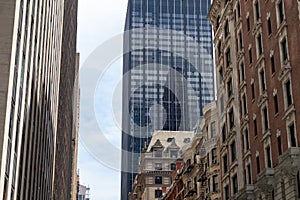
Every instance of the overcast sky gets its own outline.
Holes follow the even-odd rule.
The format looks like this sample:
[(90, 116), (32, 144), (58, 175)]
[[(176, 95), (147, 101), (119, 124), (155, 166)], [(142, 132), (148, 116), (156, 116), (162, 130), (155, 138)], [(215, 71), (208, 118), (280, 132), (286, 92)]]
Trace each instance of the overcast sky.
[[(122, 33), (124, 25), (127, 5), (127, 0), (79, 0), (78, 31), (78, 51), (81, 55), (81, 66), (91, 53), (100, 45), (114, 36)], [(80, 128), (80, 133), (78, 167), (80, 171), (80, 183), (91, 187), (91, 200), (115, 200), (120, 198), (120, 173), (117, 171), (103, 165), (94, 158), (93, 151), (86, 145), (82, 139), (82, 136), (89, 130)], [(110, 68), (109, 72), (105, 76), (101, 84), (107, 89), (94, 93), (95, 98), (101, 99), (101, 103), (96, 103), (95, 111), (98, 121), (112, 119), (108, 115), (111, 105), (111, 100), (109, 97), (113, 95), (109, 91), (115, 91), (115, 86), (120, 80), (122, 69), (121, 59), (114, 62)], [(121, 137), (121, 132), (118, 127), (116, 127), (113, 120), (108, 120), (104, 129), (108, 135), (108, 140), (116, 146), (120, 147)], [(80, 127), (89, 127), (82, 118), (86, 117), (81, 114)], [(84, 105), (84, 100), (81, 100), (81, 105)], [(84, 109), (80, 111), (84, 113)]]

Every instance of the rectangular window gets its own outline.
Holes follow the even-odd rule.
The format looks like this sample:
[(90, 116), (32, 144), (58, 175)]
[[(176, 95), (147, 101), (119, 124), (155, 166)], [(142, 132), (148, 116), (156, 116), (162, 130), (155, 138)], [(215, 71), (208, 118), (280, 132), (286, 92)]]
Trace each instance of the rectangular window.
[(217, 192), (218, 190), (218, 175), (214, 175), (212, 178), (213, 184), (213, 192)]
[(246, 95), (243, 95), (242, 99), (243, 111), (243, 115), (246, 115), (247, 113), (247, 108)]
[(217, 149), (215, 148), (213, 148), (211, 152), (213, 153), (211, 153), (212, 155), (212, 164), (217, 164)]
[(224, 143), (226, 140), (226, 129), (225, 125), (223, 125), (222, 130), (222, 142)]
[(241, 82), (245, 80), (245, 73), (244, 64), (243, 61), (240, 65), (240, 80)]
[(218, 57), (220, 57), (222, 50), (221, 46), (222, 48), (221, 43), (222, 42), (219, 42), (217, 47), (218, 53)]
[(266, 162), (268, 168), (271, 168), (272, 167), (271, 152), (270, 146), (268, 146), (265, 148), (266, 160), (267, 164)]
[(252, 59), (252, 48), (251, 48), (247, 51), (249, 51), (249, 63), (251, 64), (253, 60)]
[(230, 77), (227, 83), (227, 88), (228, 98), (230, 98), (233, 93), (232, 80)]
[(223, 165), (224, 173), (227, 173), (228, 169), (228, 160), (227, 155), (226, 153), (223, 157)]
[(285, 37), (280, 43), (281, 43), (282, 60), (285, 65), (288, 61), (288, 57), (287, 46), (287, 41)]
[(277, 114), (279, 110), (278, 101), (278, 97), (276, 93), (274, 96), (274, 110), (275, 114)]
[(229, 200), (229, 186), (227, 186), (229, 185), (225, 186), (224, 190), (224, 194), (225, 200)]
[(256, 158), (256, 163), (257, 167), (256, 165), (257, 169), (257, 174), (261, 173), (260, 172), (260, 160), (258, 155)]
[(291, 83), (289, 79), (285, 84), (285, 88), (286, 100), (287, 106), (288, 108), (291, 104), (292, 106), (292, 100), (291, 87)]
[(251, 28), (250, 23), (250, 19), (248, 15), (247, 20), (247, 28), (248, 32), (249, 32)]
[(162, 163), (155, 163), (155, 170), (162, 170)]
[(162, 190), (155, 190), (155, 198), (161, 198), (162, 196)]
[(272, 32), (272, 28), (270, 16), (267, 20), (268, 28), (268, 34), (270, 35)]
[(216, 134), (216, 122), (212, 122), (210, 126), (211, 130), (211, 137), (214, 137)]
[(272, 74), (274, 74), (276, 70), (275, 63), (274, 55), (272, 55), (270, 59), (271, 59), (271, 70)]
[(231, 162), (233, 163), (236, 159), (236, 148), (235, 141), (233, 141), (230, 146), (231, 152)]
[(297, 145), (295, 131), (295, 126), (293, 122), (289, 127), (290, 141), (291, 148), (292, 147), (296, 147)]
[(297, 175), (297, 189), (298, 191), (297, 190), (298, 196), (299, 199), (300, 197), (300, 172), (298, 172)]
[(155, 184), (162, 184), (162, 176), (155, 176)]
[(247, 128), (245, 130), (245, 149), (248, 150), (249, 150), (250, 147), (249, 142), (249, 132)]
[(231, 57), (230, 52), (230, 48), (228, 48), (226, 52), (226, 67), (229, 67), (231, 63)]
[(262, 42), (262, 38), (261, 34), (258, 34), (257, 39), (258, 53), (259, 57), (261, 55), (263, 51)]
[(229, 124), (231, 130), (234, 126), (234, 115), (233, 108), (231, 108), (229, 112)]
[(239, 50), (242, 50), (243, 46), (242, 34), (241, 30), (238, 34), (239, 38)]
[(280, 134), (277, 138), (278, 152), (279, 155), (282, 155), (282, 148), (281, 137)]
[(263, 93), (266, 89), (265, 74), (265, 73), (263, 69), (260, 71), (260, 76), (261, 90)]
[(258, 21), (260, 17), (260, 13), (259, 4), (258, 0), (254, 3), (255, 13), (255, 17), (256, 21)]
[(225, 31), (224, 34), (225, 38), (227, 38), (229, 34), (229, 24), (228, 20), (226, 20), (224, 30)]
[(251, 168), (250, 165), (247, 165), (247, 172), (248, 184), (252, 184), (251, 172)]
[(268, 112), (267, 107), (264, 107), (263, 110), (263, 119), (264, 127), (264, 131), (267, 131), (269, 128), (268, 116)]
[(251, 83), (251, 87), (252, 99), (253, 101), (255, 98), (255, 90), (254, 83)]
[(256, 137), (258, 135), (257, 122), (256, 117), (253, 121), (254, 125), (254, 133)]
[(223, 68), (221, 67), (219, 71), (219, 84), (222, 84), (223, 80)]
[(233, 194), (236, 194), (238, 191), (238, 182), (237, 175), (234, 175), (232, 178), (232, 184)]
[(277, 5), (278, 9), (277, 7), (278, 11), (278, 13), (279, 23), (280, 25), (283, 21), (284, 19), (284, 11), (283, 2), (284, 1), (280, 0)]

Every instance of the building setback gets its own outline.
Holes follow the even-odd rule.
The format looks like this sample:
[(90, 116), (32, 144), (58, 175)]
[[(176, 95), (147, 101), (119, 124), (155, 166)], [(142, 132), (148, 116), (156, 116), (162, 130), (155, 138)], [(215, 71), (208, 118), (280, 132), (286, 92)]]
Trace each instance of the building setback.
[[(2, 0), (0, 4), (0, 76), (1, 83), (0, 88), (0, 199), (37, 199), (41, 200), (48, 199), (53, 199), (55, 172), (55, 166), (60, 165), (56, 162), (56, 154), (64, 154), (67, 158), (71, 152), (61, 152), (56, 149), (57, 139), (60, 139), (59, 130), (59, 120), (60, 104), (64, 101), (66, 106), (70, 103), (68, 97), (64, 100), (64, 95), (60, 95), (61, 78), (65, 76), (66, 80), (75, 81), (67, 75), (75, 76), (75, 61), (72, 65), (72, 75), (66, 72), (62, 64), (67, 57), (76, 60), (76, 55), (69, 54), (68, 56), (62, 55), (62, 51), (66, 49), (63, 34), (68, 23), (64, 21), (64, 14), (65, 6), (72, 2), (65, 0), (50, 1), (24, 0)], [(70, 188), (64, 187), (66, 194), (71, 194)], [(68, 118), (63, 122), (72, 124), (72, 119)], [(70, 52), (74, 50), (74, 46), (70, 46)], [(63, 177), (70, 177), (71, 173)]]
[[(221, 116), (219, 127), (221, 134), (220, 142), (221, 166), (221, 181), (222, 199), (300, 199), (300, 150), (299, 146), (300, 136), (299, 112), (300, 106), (300, 96), (298, 95), (300, 83), (299, 77), (300, 73), (299, 67), (300, 59), (299, 25), (300, 21), (300, 2), (279, 0), (271, 1), (256, 0), (250, 1), (242, 1), (234, 0), (228, 1), (214, 0), (209, 13), (209, 18), (213, 24), (215, 36), (216, 61), (218, 100), (218, 108)], [(233, 151), (232, 138), (241, 138), (234, 141), (238, 151)], [(233, 155), (237, 157), (237, 163), (232, 159)]]
[(210, 6), (211, 0), (186, 0), (182, 1), (168, 0), (129, 0), (128, 5), (124, 38), (123, 91), (122, 144), (122, 158), (121, 199), (126, 200), (129, 191), (131, 191), (135, 176), (138, 170), (138, 159), (146, 141), (148, 145), (154, 131), (160, 130), (173, 131), (191, 131), (202, 113), (202, 107), (208, 103), (214, 100), (214, 85), (212, 35), (211, 27), (206, 17)]

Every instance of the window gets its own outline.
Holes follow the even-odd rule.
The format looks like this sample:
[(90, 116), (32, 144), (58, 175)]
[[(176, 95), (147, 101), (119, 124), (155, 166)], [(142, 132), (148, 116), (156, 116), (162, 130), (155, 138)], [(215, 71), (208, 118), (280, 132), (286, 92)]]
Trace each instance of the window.
[(213, 184), (213, 192), (217, 192), (218, 190), (218, 175), (214, 175), (212, 178)]
[(155, 176), (155, 184), (162, 184), (162, 176)]
[(226, 67), (229, 67), (231, 63), (231, 57), (230, 52), (230, 48), (228, 48), (226, 52)]
[(155, 163), (155, 170), (162, 170), (162, 163)]
[(280, 134), (277, 138), (278, 152), (279, 155), (282, 155), (282, 148), (281, 137)]
[(254, 83), (251, 83), (251, 87), (252, 99), (253, 101), (255, 98), (255, 90)]
[(250, 147), (249, 142), (249, 132), (247, 128), (246, 128), (244, 133), (245, 139), (245, 149), (248, 150), (249, 150)]
[(232, 184), (233, 194), (236, 194), (238, 191), (238, 181), (236, 173), (232, 178)]
[(229, 24), (228, 20), (226, 20), (224, 30), (225, 31), (224, 34), (225, 38), (227, 38), (229, 34)]
[(253, 60), (252, 59), (252, 48), (249, 48), (248, 52), (249, 50), (249, 63), (251, 64)]
[(178, 152), (176, 151), (170, 151), (170, 154), (171, 158), (177, 158), (178, 156)]
[(258, 155), (256, 158), (256, 163), (257, 167), (256, 165), (257, 169), (257, 174), (261, 173), (260, 172), (260, 160)]
[(206, 156), (207, 160), (207, 166), (210, 166), (210, 154), (208, 152)]
[(223, 157), (223, 167), (224, 173), (227, 173), (228, 169), (228, 160), (227, 155), (226, 153)]
[(276, 93), (273, 98), (274, 98), (274, 110), (275, 114), (277, 114), (279, 110), (278, 103), (278, 96)]
[(256, 117), (253, 121), (254, 125), (254, 133), (256, 137), (258, 133), (257, 125), (257, 122)]
[(239, 42), (239, 50), (242, 50), (243, 46), (242, 34), (241, 30), (238, 34)]
[(292, 105), (293, 102), (292, 101), (291, 87), (291, 83), (289, 79), (288, 81), (286, 81), (284, 85), (285, 86), (284, 90), (285, 88), (285, 98), (287, 107), (290, 107), (288, 106)]
[(260, 13), (259, 4), (258, 0), (256, 0), (256, 2), (254, 4), (255, 20), (258, 21), (260, 17)]
[(155, 198), (159, 198), (162, 197), (162, 190), (155, 190)]
[(210, 126), (211, 130), (211, 137), (214, 137), (216, 134), (216, 122), (212, 122)]
[(228, 184), (226, 187), (225, 185), (224, 192), (224, 196), (225, 200), (229, 200), (229, 189)]
[(285, 65), (288, 61), (288, 56), (287, 45), (287, 41), (285, 37), (280, 43), (281, 45), (282, 60), (282, 61)]
[(262, 69), (259, 74), (260, 76), (261, 91), (263, 93), (266, 89), (265, 74), (264, 69)]
[(268, 115), (268, 111), (266, 105), (263, 109), (263, 117), (264, 131), (267, 131), (269, 128)]
[(162, 157), (162, 151), (160, 150), (155, 150), (154, 152), (154, 156), (157, 157)]
[(271, 59), (271, 70), (272, 74), (274, 74), (276, 70), (275, 63), (274, 55), (272, 55), (270, 59)]
[(233, 141), (230, 146), (231, 154), (231, 162), (234, 162), (236, 158), (236, 148), (235, 141)]
[(267, 20), (268, 28), (268, 34), (270, 35), (272, 32), (272, 28), (270, 16)]
[(223, 68), (221, 67), (219, 71), (219, 84), (222, 84), (223, 78)]
[(218, 29), (220, 25), (220, 16), (218, 16), (216, 22), (216, 28)]
[(223, 125), (222, 130), (222, 142), (224, 143), (226, 140), (226, 129), (225, 125)]
[(266, 160), (266, 164), (268, 168), (271, 168), (272, 167), (271, 152), (270, 146), (268, 146), (265, 148)]
[(174, 163), (173, 162), (170, 166), (171, 171), (176, 170), (176, 164)]
[(260, 56), (261, 55), (263, 51), (262, 42), (262, 37), (260, 33), (259, 33), (257, 37), (257, 44), (258, 56)]
[(245, 73), (244, 64), (243, 61), (240, 65), (240, 80), (241, 82), (245, 80)]
[(247, 165), (247, 182), (248, 184), (252, 184), (251, 172), (251, 168), (250, 165), (251, 164)]
[(242, 108), (243, 112), (243, 115), (246, 115), (247, 113), (247, 107), (246, 96), (245, 93), (242, 97), (242, 101), (243, 109)]
[(217, 47), (218, 57), (222, 56), (221, 55), (222, 49), (221, 42), (219, 42)]
[(288, 128), (289, 128), (290, 140), (290, 146), (292, 147), (296, 147), (297, 145), (295, 131), (295, 126), (293, 122)]
[(283, 2), (284, 1), (280, 0), (277, 5), (278, 16), (279, 24), (281, 24), (283, 22), (284, 18), (284, 11)]
[(240, 18), (241, 16), (241, 9), (240, 2), (238, 2), (237, 5), (237, 17)]
[(211, 152), (213, 153), (211, 153), (212, 155), (212, 164), (216, 164), (217, 162), (217, 149), (215, 148), (213, 148)]
[(227, 90), (228, 98), (230, 98), (233, 93), (232, 81), (232, 77), (231, 79), (230, 77), (227, 83)]
[(250, 23), (250, 19), (248, 15), (247, 17), (247, 28), (248, 32), (249, 32), (251, 28)]
[(234, 126), (234, 115), (233, 108), (231, 108), (229, 112), (229, 124), (231, 130)]
[(299, 199), (300, 197), (300, 172), (298, 172), (297, 175), (297, 191), (298, 189), (297, 193)]

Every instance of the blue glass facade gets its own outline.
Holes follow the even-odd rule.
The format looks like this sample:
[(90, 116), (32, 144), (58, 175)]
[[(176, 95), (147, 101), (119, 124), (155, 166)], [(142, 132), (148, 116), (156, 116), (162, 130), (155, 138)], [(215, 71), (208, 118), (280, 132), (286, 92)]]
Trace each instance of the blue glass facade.
[(212, 29), (206, 17), (210, 6), (210, 0), (130, 0), (128, 4), (124, 38), (123, 83), (122, 150), (122, 190), (121, 199), (125, 200), (130, 191), (136, 174), (138, 170), (138, 158), (145, 144), (149, 142), (154, 131), (159, 130), (186, 131), (192, 130), (197, 120), (202, 114), (202, 107), (208, 103), (214, 100), (214, 77), (212, 35)]

